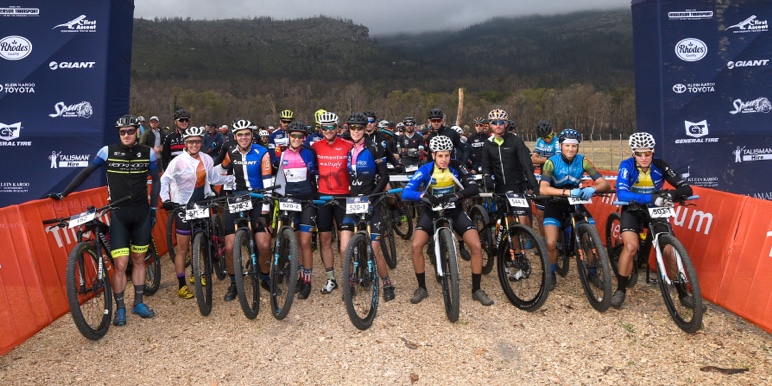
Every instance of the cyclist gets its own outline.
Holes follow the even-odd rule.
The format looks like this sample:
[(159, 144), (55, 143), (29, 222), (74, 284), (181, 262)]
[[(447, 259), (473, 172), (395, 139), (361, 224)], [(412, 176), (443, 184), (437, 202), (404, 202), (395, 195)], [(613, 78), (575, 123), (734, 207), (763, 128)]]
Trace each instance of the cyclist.
[(474, 120), (475, 133), (469, 136), (468, 143), (472, 148), (472, 162), (473, 166), (472, 173), (481, 173), (482, 169), (481, 165), (482, 155), (482, 149), (484, 144), (490, 137), (489, 133), (486, 130), (486, 119), (482, 117), (476, 117)]
[(407, 116), (403, 121), (405, 131), (400, 140), (400, 158), (404, 167), (406, 172), (411, 173), (415, 171), (420, 163), (420, 153), (424, 151), (424, 139), (422, 135), (415, 130), (416, 126), (414, 117)]
[[(595, 192), (606, 192), (610, 190), (610, 185), (597, 170), (589, 159), (578, 153), (582, 137), (575, 129), (567, 128), (560, 133), (559, 140), (561, 152), (550, 157), (544, 164), (542, 168), (542, 178), (540, 182), (540, 192), (545, 195), (590, 199)], [(552, 279), (549, 285), (549, 290), (554, 289), (556, 280), (555, 269), (557, 257), (557, 245), (558, 235), (562, 220), (569, 207), (569, 203), (565, 201), (556, 202), (548, 201), (545, 206), (543, 227), (549, 256), (551, 264), (551, 275)], [(581, 177), (586, 172), (594, 182), (593, 186), (581, 188)], [(603, 287), (600, 277), (591, 273), (590, 281), (599, 288)], [(590, 224), (594, 226), (594, 222), (592, 219)], [(582, 205), (581, 210), (587, 211)]]
[(166, 136), (162, 151), (163, 166), (167, 167), (173, 158), (182, 153), (186, 149), (182, 137), (183, 132), (189, 127), (191, 114), (187, 110), (183, 109), (180, 109), (174, 112), (174, 119), (175, 131)]
[[(531, 155), (531, 159), (536, 173), (541, 174), (541, 167), (549, 158), (556, 154), (560, 153), (560, 144), (554, 134), (552, 124), (548, 121), (542, 120), (537, 123), (536, 133), (539, 138), (537, 139), (533, 153)], [(544, 216), (544, 202), (540, 200), (535, 203), (536, 209), (535, 215), (538, 224), (542, 224)], [(539, 227), (540, 234), (544, 237), (543, 227)]]
[[(232, 130), (236, 143), (230, 142), (222, 164), (223, 168), (232, 169), (235, 177), (235, 188), (234, 195), (245, 194), (250, 190), (263, 188), (271, 185), (271, 164), (268, 150), (260, 145), (252, 143), (251, 121), (244, 119), (238, 119), (233, 122)], [(256, 244), (259, 254), (258, 259), (261, 278), (261, 287), (270, 290), (268, 266), (270, 255), (270, 246), (271, 234), (268, 205), (263, 205), (262, 208), (253, 208), (249, 214)], [(236, 298), (237, 292), (235, 281), (233, 261), (233, 252), (235, 237), (235, 222), (237, 215), (229, 212), (223, 218), (226, 253), (226, 268), (231, 280), (231, 284), (224, 298), (227, 302)]]
[[(307, 131), (303, 122), (295, 121), (287, 129), (289, 137), (289, 146), (281, 155), (275, 184), (281, 186), (276, 192), (283, 195), (289, 194), (294, 198), (301, 200), (312, 200), (317, 191), (316, 180), (318, 172), (316, 156), (313, 150), (304, 144)], [(305, 300), (310, 294), (313, 263), (313, 258), (311, 246), (312, 236), (316, 229), (315, 225), (316, 221), (317, 209), (311, 205), (304, 205), (302, 212), (298, 213), (296, 220), (296, 236), (299, 243), (299, 251), (300, 257), (298, 261), (299, 268), (298, 297)]]
[[(234, 176), (223, 176), (213, 171), (213, 160), (209, 155), (201, 151), (205, 131), (203, 127), (189, 127), (183, 135), (186, 150), (172, 161), (161, 178), (161, 188), (160, 195), (165, 210), (173, 210), (176, 204), (184, 205), (197, 202), (214, 195), (209, 185), (220, 185), (233, 182)], [(189, 299), (195, 296), (185, 282), (185, 262), (190, 244), (191, 232), (191, 225), (185, 218), (185, 212), (177, 212), (176, 218), (177, 248), (174, 264), (178, 283), (178, 296), (184, 299)]]
[[(388, 150), (381, 145), (371, 142), (365, 138), (364, 127), (361, 123), (361, 114), (353, 114), (348, 118), (351, 138), (353, 145), (348, 154), (347, 165), (349, 173), (350, 191), (350, 196), (368, 196), (374, 193), (381, 192), (386, 188), (390, 180), (386, 162), (386, 154)], [(388, 267), (381, 253), (380, 243), (381, 227), (381, 209), (379, 205), (372, 208), (373, 214), (370, 220), (372, 226), (371, 231), (372, 248), (376, 258), (377, 270), (383, 282), (383, 293), (384, 301), (392, 301), (395, 296), (395, 291), (390, 278)], [(351, 222), (353, 227), (354, 218), (347, 217), (345, 222)], [(384, 127), (379, 130), (389, 130)]]
[[(341, 257), (345, 251), (345, 248), (353, 234), (353, 226), (349, 223), (343, 223), (346, 215), (345, 206), (345, 198), (350, 194), (349, 183), (349, 175), (347, 167), (348, 154), (352, 147), (352, 143), (338, 137), (333, 122), (337, 122), (338, 118), (335, 114), (324, 117), (322, 125), (324, 140), (317, 141), (312, 147), (316, 154), (319, 171), (318, 184), (318, 195), (332, 195), (341, 205), (324, 205), (318, 208), (317, 221), (318, 234), (321, 241), (320, 253), (326, 271), (327, 279), (326, 283), (321, 290), (321, 294), (328, 294), (338, 287), (334, 272), (334, 254), (332, 248), (332, 234), (333, 218), (337, 224)], [(368, 122), (363, 115), (358, 114), (356, 120), (349, 119), (349, 125), (353, 122), (362, 127)]]
[[(664, 160), (654, 157), (655, 139), (651, 134), (644, 132), (637, 132), (630, 136), (629, 143), (632, 153), (632, 157), (622, 161), (620, 165), (616, 183), (616, 190), (619, 200), (633, 203), (622, 207), (620, 226), (621, 236), (624, 248), (619, 257), (618, 270), (618, 287), (612, 297), (611, 305), (616, 308), (621, 308), (626, 296), (626, 288), (629, 282), (633, 266), (633, 256), (637, 253), (640, 241), (639, 236), (641, 229), (641, 219), (630, 211), (632, 205), (645, 206), (652, 204), (659, 206), (669, 206), (675, 201), (692, 195), (692, 189), (683, 178), (670, 167)], [(693, 298), (679, 286), (676, 286), (681, 304), (686, 307), (693, 308)], [(664, 253), (668, 261), (674, 262), (671, 248), (666, 248)], [(662, 190), (666, 180), (676, 190)]]
[[(110, 212), (110, 228), (111, 254), (114, 260), (112, 286), (117, 308), (113, 324), (119, 327), (126, 324), (126, 313), (124, 299), (124, 293), (127, 283), (126, 270), (130, 253), (133, 264), (132, 279), (135, 294), (132, 313), (144, 318), (151, 318), (156, 315), (143, 301), (146, 274), (144, 261), (151, 239), (151, 231), (155, 223), (157, 203), (160, 188), (156, 154), (152, 148), (137, 143), (139, 123), (135, 116), (125, 115), (117, 120), (116, 125), (120, 139), (119, 143), (102, 147), (92, 162), (73, 179), (63, 192), (50, 194), (46, 196), (58, 200), (65, 197), (84, 182), (95, 170), (104, 165), (106, 169), (109, 200), (116, 201), (125, 197), (132, 197), (129, 201), (119, 204), (117, 208)], [(152, 180), (150, 203), (148, 205), (147, 179), (148, 174)]]
[(280, 156), (288, 144), (287, 128), (292, 122), (294, 118), (294, 112), (290, 110), (284, 110), (280, 112), (280, 125), (269, 137), (268, 147), (271, 163), (276, 171), (278, 166), (277, 164)]
[[(434, 108), (429, 111), (427, 118), (431, 128), (431, 132), (425, 137), (428, 144), (434, 136), (441, 135), (448, 137), (451, 141), (456, 153), (454, 158), (452, 154), (452, 161), (460, 165), (466, 165), (471, 154), (470, 148), (462, 145), (459, 134), (456, 131), (449, 127), (444, 125), (443, 122), (445, 115), (439, 108)], [(431, 152), (431, 147), (428, 148)]]
[(267, 130), (260, 130), (259, 133), (260, 140), (259, 144), (267, 148), (269, 141), (269, 137), (270, 135)]
[[(464, 166), (454, 168), (450, 164), (453, 145), (450, 138), (441, 135), (433, 137), (430, 146), (434, 161), (421, 166), (411, 178), (402, 193), (402, 199), (409, 201), (428, 201), (433, 207), (445, 202), (454, 196), (460, 201), (478, 195), (478, 186), (472, 176)], [(472, 297), (487, 307), (494, 303), (481, 288), (482, 258), (481, 246), (478, 232), (475, 225), (458, 203), (457, 207), (448, 211), (448, 217), (452, 219), (454, 229), (471, 251), (472, 289)], [(423, 248), (428, 242), (430, 233), (433, 229), (433, 222), (430, 214), (431, 210), (427, 208), (422, 213), (416, 224), (412, 245), (412, 256), (418, 287), (410, 301), (415, 305), (428, 296), (425, 277), (425, 260), (423, 254)]]

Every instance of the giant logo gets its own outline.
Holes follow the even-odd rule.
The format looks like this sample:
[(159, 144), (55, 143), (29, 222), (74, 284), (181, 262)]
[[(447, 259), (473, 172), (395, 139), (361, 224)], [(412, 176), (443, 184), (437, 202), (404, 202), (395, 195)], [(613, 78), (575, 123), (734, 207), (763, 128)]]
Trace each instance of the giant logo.
[(12, 35), (0, 39), (0, 56), (4, 59), (14, 61), (26, 58), (32, 52), (32, 45), (29, 40), (21, 36)]
[(74, 19), (64, 23), (57, 25), (52, 28), (53, 29), (61, 28), (61, 32), (96, 32), (96, 21), (88, 20), (85, 15), (81, 15)]
[(767, 66), (769, 62), (768, 58), (763, 60), (729, 61), (727, 64), (728, 69), (731, 69), (745, 67), (756, 67)]
[(93, 109), (91, 104), (86, 101), (73, 105), (67, 105), (63, 102), (58, 102), (54, 107), (55, 113), (48, 115), (53, 118), (60, 117), (74, 117), (89, 118), (93, 113)]
[(694, 38), (687, 38), (678, 42), (675, 46), (675, 53), (681, 60), (689, 62), (695, 62), (701, 60), (707, 55), (708, 49), (706, 44), (701, 40)]
[(64, 69), (90, 69), (94, 68), (95, 62), (59, 62), (53, 61), (49, 63), (49, 67), (51, 70)]

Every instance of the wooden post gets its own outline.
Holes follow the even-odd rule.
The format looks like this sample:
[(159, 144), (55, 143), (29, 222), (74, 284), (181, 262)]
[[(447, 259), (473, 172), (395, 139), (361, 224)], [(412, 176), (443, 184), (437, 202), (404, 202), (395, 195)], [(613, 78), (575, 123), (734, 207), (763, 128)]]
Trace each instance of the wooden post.
[(464, 90), (463, 88), (459, 88), (458, 94), (459, 94), (458, 108), (456, 121), (456, 125), (461, 126), (462, 118), (464, 107)]

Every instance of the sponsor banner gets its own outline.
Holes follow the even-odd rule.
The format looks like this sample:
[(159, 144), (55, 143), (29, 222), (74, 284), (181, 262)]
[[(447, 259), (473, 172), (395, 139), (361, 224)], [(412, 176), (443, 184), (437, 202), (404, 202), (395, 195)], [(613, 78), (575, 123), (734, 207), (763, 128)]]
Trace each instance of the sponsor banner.
[(29, 8), (18, 6), (10, 6), (8, 7), (0, 7), (0, 17), (35, 17), (40, 15), (40, 8)]

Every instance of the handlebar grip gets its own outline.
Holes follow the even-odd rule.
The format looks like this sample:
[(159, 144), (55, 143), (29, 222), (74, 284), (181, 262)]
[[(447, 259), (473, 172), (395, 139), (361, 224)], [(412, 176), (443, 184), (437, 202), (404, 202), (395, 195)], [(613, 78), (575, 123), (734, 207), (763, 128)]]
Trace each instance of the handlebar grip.
[(613, 204), (611, 205), (623, 206), (630, 205), (630, 202), (622, 201), (615, 201), (611, 203)]
[(698, 199), (701, 197), (698, 195), (693, 195), (695, 196), (690, 196), (685, 199), (687, 200), (693, 200)]
[(44, 220), (43, 219), (42, 224), (46, 225), (49, 224), (54, 224), (60, 222), (61, 220), (57, 218), (58, 219), (52, 219)]
[(327, 202), (328, 201), (318, 200), (312, 200), (313, 204), (318, 205), (325, 205)]
[(320, 195), (319, 200), (329, 201), (333, 201), (334, 199), (334, 197), (332, 196), (321, 196)]
[(257, 191), (270, 191), (281, 188), (281, 185), (275, 185), (273, 186), (272, 186), (260, 189)]
[(254, 193), (250, 193), (250, 197), (256, 198), (259, 199), (263, 199), (265, 197), (264, 194)]
[(403, 188), (399, 187), (401, 188), (394, 188), (387, 191), (387, 193), (392, 194), (399, 193), (403, 191)]

